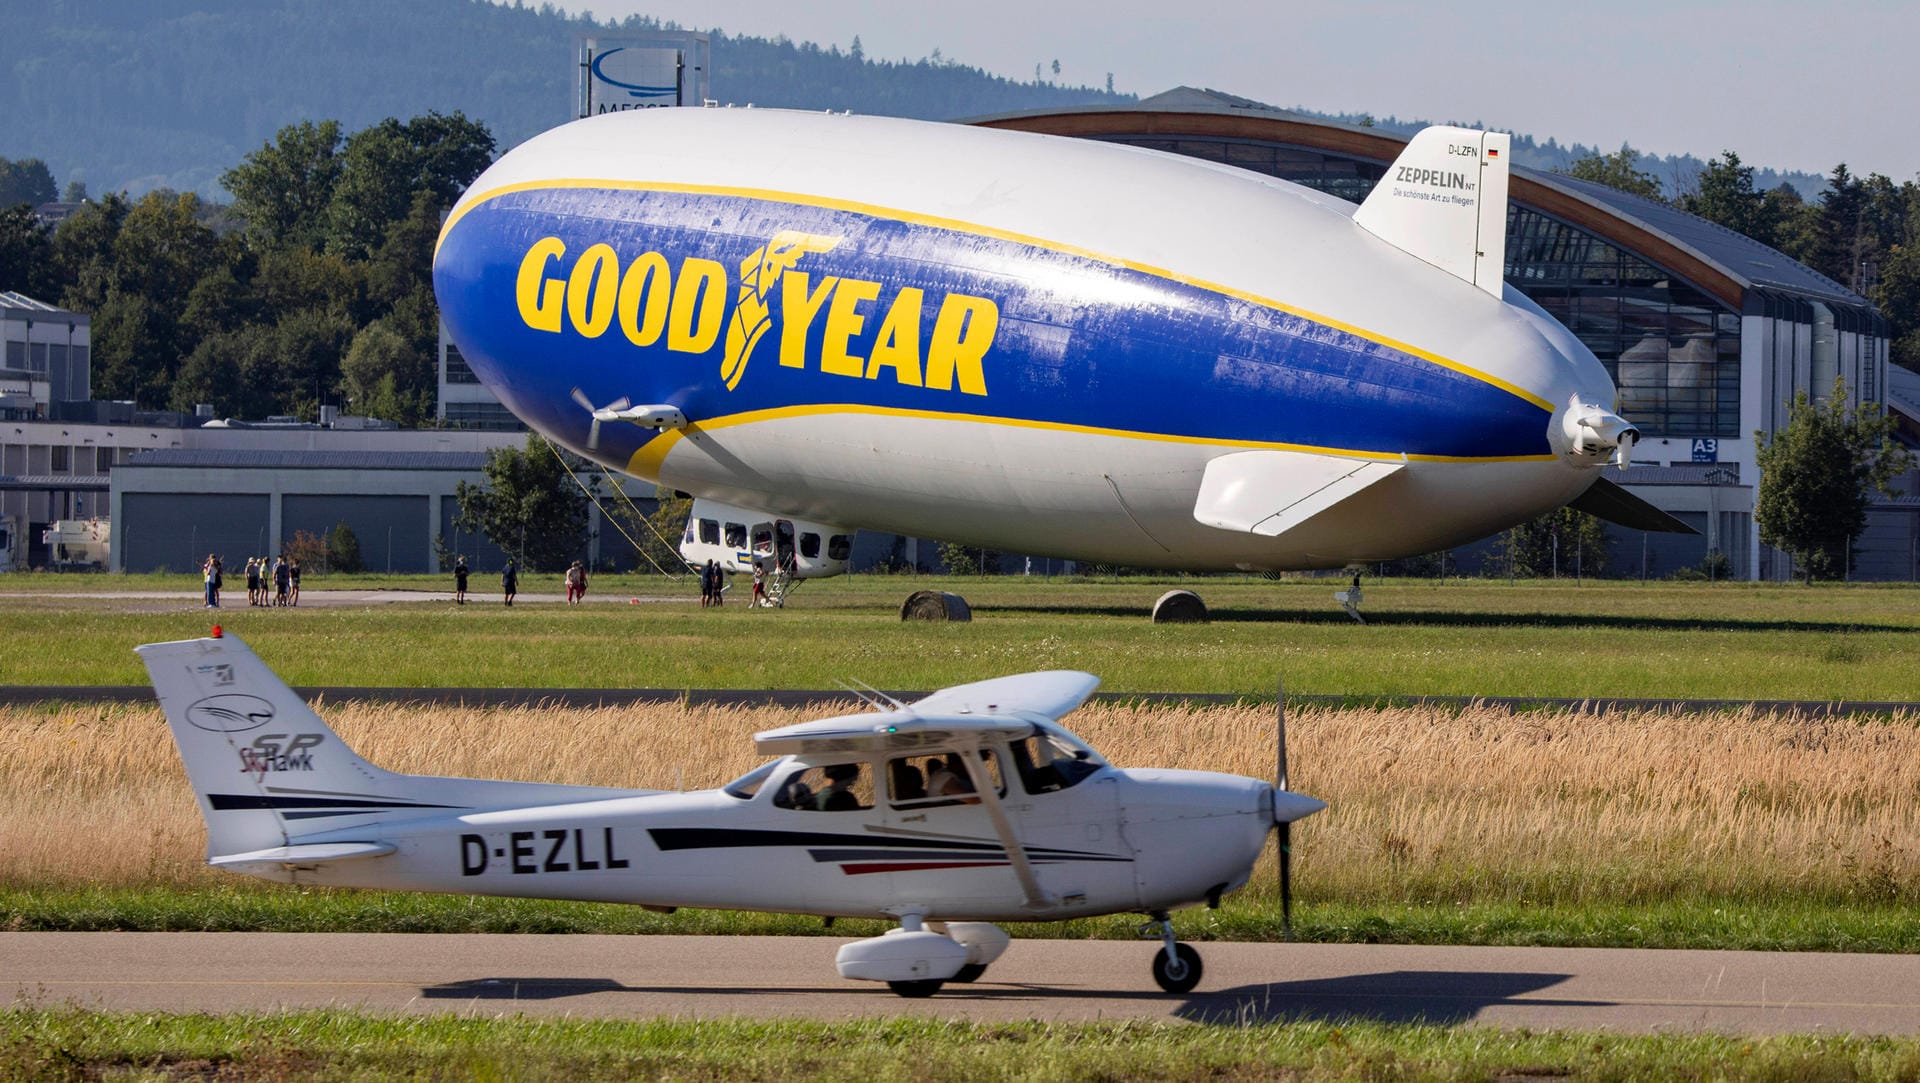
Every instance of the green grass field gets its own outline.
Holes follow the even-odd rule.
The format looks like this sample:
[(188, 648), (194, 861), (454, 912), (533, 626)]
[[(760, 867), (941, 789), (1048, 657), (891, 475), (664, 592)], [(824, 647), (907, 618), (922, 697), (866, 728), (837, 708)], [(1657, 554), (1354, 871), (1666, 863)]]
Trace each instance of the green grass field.
[(910, 1018), (830, 1023), (721, 1020), (598, 1021), (525, 1018), (382, 1017), (343, 1011), (210, 1015), (114, 1013), (26, 1004), (0, 1010), (0, 1077), (12, 1079), (635, 1079), (899, 1081), (1088, 1080), (1539, 1080), (1565, 1077), (1616, 1080), (1910, 1080), (1920, 1074), (1920, 1039), (1857, 1038), (1826, 1035), (1758, 1038), (1680, 1034), (1632, 1036), (1387, 1024), (1351, 1018), (1211, 1027), (1182, 1024), (976, 1024)]
[[(507, 610), (488, 592), (466, 607), (430, 602), (271, 610), (229, 606), (217, 615), (292, 683), (309, 685), (730, 688), (826, 688), (848, 678), (887, 688), (924, 689), (1026, 669), (1081, 668), (1102, 675), (1106, 690), (1270, 693), (1278, 676), (1291, 692), (1310, 694), (1920, 700), (1920, 589), (1904, 586), (1775, 586), (1587, 581), (1388, 580), (1368, 585), (1365, 627), (1348, 620), (1330, 600), (1339, 580), (983, 578), (856, 576), (804, 584), (786, 610), (699, 609), (689, 584), (611, 575), (594, 581), (596, 595), (685, 600), (580, 606), (528, 603)], [(138, 643), (203, 635), (210, 621), (187, 577), (31, 576), (0, 577), (8, 638), (60, 648), (9, 652), (0, 679), (8, 684), (140, 684), (146, 679), (130, 649)], [(898, 603), (917, 589), (953, 589), (973, 603), (974, 622), (949, 626), (898, 621)], [(1155, 598), (1175, 585), (1199, 591), (1214, 613), (1207, 625), (1152, 625), (1144, 617)], [(314, 578), (308, 589), (445, 589), (442, 577)], [(179, 590), (178, 599), (109, 599), (111, 590)], [(76, 599), (36, 594), (81, 583)], [(527, 592), (556, 589), (534, 577)]]

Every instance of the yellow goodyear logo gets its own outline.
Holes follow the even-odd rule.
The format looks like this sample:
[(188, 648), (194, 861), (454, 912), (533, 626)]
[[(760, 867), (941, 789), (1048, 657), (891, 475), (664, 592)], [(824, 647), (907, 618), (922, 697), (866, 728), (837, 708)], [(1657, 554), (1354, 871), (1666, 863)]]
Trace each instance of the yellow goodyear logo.
[[(730, 391), (737, 387), (758, 343), (777, 326), (781, 367), (809, 368), (808, 346), (818, 324), (820, 347), (814, 368), (829, 375), (877, 380), (888, 374), (900, 385), (986, 396), (984, 361), (996, 337), (1000, 313), (991, 299), (957, 293), (941, 296), (930, 333), (922, 342), (922, 323), (929, 301), (923, 288), (902, 287), (890, 293), (877, 281), (827, 275), (818, 280), (797, 265), (807, 254), (832, 251), (843, 238), (783, 230), (741, 262), (738, 285), (728, 282), (727, 269), (715, 260), (684, 256), (675, 267), (664, 254), (648, 251), (625, 262), (609, 244), (592, 244), (569, 263), (567, 245), (557, 237), (543, 237), (530, 245), (519, 266), (515, 290), (518, 313), (528, 328), (558, 334), (568, 327), (585, 338), (599, 338), (614, 327), (637, 348), (663, 344), (669, 351), (705, 355), (719, 343), (725, 322), (720, 377)], [(851, 351), (876, 315), (879, 326), (865, 357)], [(735, 289), (731, 319), (725, 317), (728, 288)], [(773, 315), (773, 297), (779, 297), (779, 320)]]

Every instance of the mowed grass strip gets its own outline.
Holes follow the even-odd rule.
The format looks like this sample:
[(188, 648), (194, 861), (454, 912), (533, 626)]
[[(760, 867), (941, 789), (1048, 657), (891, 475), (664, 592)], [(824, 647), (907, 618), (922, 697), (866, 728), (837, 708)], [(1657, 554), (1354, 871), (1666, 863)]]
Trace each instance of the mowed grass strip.
[[(1362, 711), (1311, 708), (1290, 713), (1292, 785), (1332, 805), (1295, 829), (1299, 933), (1304, 939), (1909, 950), (1920, 948), (1920, 920), (1901, 904), (1920, 889), (1920, 718), (1841, 720), (1727, 712), (1715, 714), (1452, 711), (1420, 708)], [(0, 925), (18, 928), (213, 928), (695, 932), (809, 932), (808, 920), (683, 913), (666, 918), (626, 908), (286, 889), (206, 868), (201, 816), (157, 708), (106, 705), (0, 709), (0, 867), (7, 870)], [(755, 766), (750, 734), (805, 718), (791, 710), (638, 706), (592, 710), (427, 708), (347, 702), (321, 709), (345, 740), (373, 762), (403, 772), (668, 789), (712, 787)], [(1272, 708), (1089, 705), (1067, 720), (1116, 764), (1218, 770), (1264, 778), (1272, 772)], [(1272, 868), (1220, 911), (1184, 918), (1183, 935), (1256, 940), (1280, 936)], [(1130, 936), (1127, 920), (1040, 927), (1050, 935)]]
[(1356, 1019), (1214, 1025), (1181, 1023), (985, 1024), (913, 1019), (872, 1019), (830, 1023), (717, 1020), (602, 1021), (525, 1018), (388, 1017), (341, 1011), (221, 1015), (123, 1014), (27, 1003), (0, 1010), (0, 1078), (55, 1080), (109, 1078), (495, 1079), (928, 1080), (1222, 1080), (1283, 1079), (1511, 1080), (1567, 1077), (1627, 1080), (1807, 1079), (1904, 1080), (1920, 1075), (1920, 1039), (1813, 1036), (1740, 1037), (1706, 1034), (1621, 1035), (1608, 1033), (1539, 1032), (1392, 1024)]
[[(209, 615), (187, 591), (177, 600), (8, 596), (1, 625), (14, 641), (43, 647), (11, 653), (0, 667), (0, 683), (33, 685), (142, 684), (147, 678), (131, 650), (140, 643), (205, 635), (212, 616), (241, 636), (291, 684), (329, 686), (480, 687), (829, 688), (848, 678), (891, 689), (927, 689), (1032, 669), (1077, 668), (1100, 674), (1108, 691), (1270, 694), (1280, 676), (1290, 692), (1354, 696), (1500, 696), (1911, 701), (1920, 698), (1920, 592), (1901, 587), (1821, 587), (1550, 581), (1392, 581), (1368, 586), (1368, 625), (1350, 622), (1330, 600), (1335, 581), (974, 579), (863, 576), (804, 584), (786, 610), (699, 609), (687, 587), (654, 579), (595, 580), (598, 593), (686, 599), (578, 606), (530, 603), (507, 609), (485, 594), (465, 608), (441, 602), (268, 610), (234, 606)], [(975, 605), (974, 622), (947, 626), (897, 620), (899, 600), (921, 588), (958, 590)], [(1155, 597), (1176, 584), (1201, 591), (1216, 618), (1207, 625), (1152, 625), (1144, 617)], [(119, 577), (25, 576), (11, 581), (105, 580)]]

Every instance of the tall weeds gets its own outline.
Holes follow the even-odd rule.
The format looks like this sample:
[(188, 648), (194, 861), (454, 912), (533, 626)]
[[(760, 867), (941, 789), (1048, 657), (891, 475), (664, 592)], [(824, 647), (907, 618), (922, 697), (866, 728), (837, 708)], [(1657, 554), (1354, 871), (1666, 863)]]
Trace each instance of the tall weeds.
[[(1856, 721), (1756, 714), (1546, 713), (1427, 709), (1367, 711), (1307, 709), (1290, 714), (1291, 783), (1332, 805), (1296, 830), (1296, 880), (1304, 898), (1428, 902), (1528, 901), (1554, 905), (1690, 898), (1802, 897), (1840, 902), (1912, 899), (1920, 882), (1920, 718)], [(8, 886), (201, 886), (234, 882), (202, 865), (204, 836), (193, 796), (156, 708), (88, 705), (0, 710), (0, 882)], [(397, 771), (652, 788), (716, 786), (756, 764), (750, 734), (803, 719), (788, 710), (640, 706), (602, 709), (474, 709), (349, 703), (319, 707), (340, 735), (369, 760)], [(1207, 769), (1271, 778), (1274, 752), (1270, 709), (1090, 706), (1066, 720), (1117, 765)]]

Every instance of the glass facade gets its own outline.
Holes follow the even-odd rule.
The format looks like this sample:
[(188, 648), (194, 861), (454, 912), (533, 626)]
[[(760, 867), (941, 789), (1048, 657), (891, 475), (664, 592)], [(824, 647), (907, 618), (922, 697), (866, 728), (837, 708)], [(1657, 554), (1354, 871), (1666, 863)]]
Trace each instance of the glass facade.
[(1620, 413), (1652, 437), (1739, 437), (1740, 314), (1659, 267), (1587, 231), (1515, 202), (1509, 206), (1506, 279), (1568, 328), (1605, 364), (1621, 395)]
[[(1604, 363), (1621, 394), (1620, 412), (1650, 437), (1739, 437), (1740, 313), (1660, 268), (1584, 229), (1515, 202), (1509, 205), (1506, 279), (1570, 329)], [(1385, 164), (1294, 146), (1205, 137), (1107, 136), (1109, 141), (1229, 164), (1293, 182), (1358, 204), (1385, 172)]]
[(523, 431), (527, 427), (503, 405), (497, 402), (450, 402), (445, 404), (445, 424), (450, 428), (473, 429), (499, 431)]
[(456, 345), (449, 341), (445, 345), (446, 364), (445, 369), (445, 382), (449, 384), (479, 384), (479, 380), (466, 361)]

